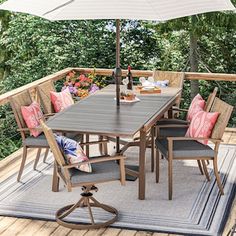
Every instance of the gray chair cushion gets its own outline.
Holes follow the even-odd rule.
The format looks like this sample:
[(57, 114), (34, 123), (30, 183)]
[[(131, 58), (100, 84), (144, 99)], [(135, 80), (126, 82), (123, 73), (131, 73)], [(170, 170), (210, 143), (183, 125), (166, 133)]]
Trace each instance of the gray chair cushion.
[(171, 125), (175, 124), (179, 125), (183, 124), (181, 125), (186, 125), (190, 122), (185, 121), (187, 120), (175, 119), (162, 119), (158, 121), (157, 121), (156, 125), (166, 125), (171, 124)]
[(26, 138), (23, 142), (23, 145), (30, 147), (49, 147), (48, 143), (44, 134), (42, 134), (37, 137), (30, 136)]
[[(26, 138), (23, 142), (23, 145), (30, 147), (40, 147), (44, 148), (49, 147), (48, 143), (44, 134), (41, 134), (37, 137), (30, 136)], [(77, 141), (78, 142), (80, 142), (82, 139), (82, 135), (77, 133), (67, 133), (66, 136), (67, 137), (71, 139), (73, 139)]]
[(159, 136), (162, 137), (184, 137), (186, 133), (188, 128), (186, 127), (172, 127), (170, 128), (160, 128), (159, 131)]
[[(210, 147), (208, 146), (193, 140), (185, 140), (183, 141), (173, 141), (173, 158), (184, 157), (188, 158), (197, 157), (214, 157), (214, 150)], [(161, 152), (164, 156), (168, 157), (168, 143), (167, 139), (156, 139), (156, 146)]]
[(120, 178), (120, 174), (119, 165), (114, 161), (105, 161), (107, 162), (93, 163), (92, 166), (92, 173), (89, 173), (83, 172), (75, 168), (69, 169), (72, 184), (76, 184), (81, 183), (91, 182), (93, 183), (106, 181), (113, 180), (119, 180)]

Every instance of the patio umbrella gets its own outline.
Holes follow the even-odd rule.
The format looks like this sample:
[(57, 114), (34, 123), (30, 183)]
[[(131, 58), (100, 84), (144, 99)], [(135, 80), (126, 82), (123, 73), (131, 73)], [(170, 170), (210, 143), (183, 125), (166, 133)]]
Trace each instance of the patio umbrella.
[(164, 21), (181, 17), (199, 14), (201, 13), (226, 10), (233, 10), (235, 9), (230, 0), (180, 0), (182, 1), (174, 0), (9, 0), (0, 5), (0, 9), (31, 14), (37, 16), (53, 21), (60, 20), (77, 20), (100, 19), (116, 19), (116, 68), (114, 72), (116, 80), (116, 98), (117, 106), (119, 106), (120, 99), (120, 81), (121, 77), (120, 58), (120, 19), (150, 20), (157, 21)]

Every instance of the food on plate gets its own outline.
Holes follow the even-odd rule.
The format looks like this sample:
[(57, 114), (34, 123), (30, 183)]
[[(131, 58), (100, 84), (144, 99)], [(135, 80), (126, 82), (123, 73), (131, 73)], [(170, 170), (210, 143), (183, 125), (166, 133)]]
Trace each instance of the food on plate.
[(127, 92), (121, 92), (120, 100), (121, 99), (130, 101), (134, 100), (136, 96), (133, 92), (129, 91)]

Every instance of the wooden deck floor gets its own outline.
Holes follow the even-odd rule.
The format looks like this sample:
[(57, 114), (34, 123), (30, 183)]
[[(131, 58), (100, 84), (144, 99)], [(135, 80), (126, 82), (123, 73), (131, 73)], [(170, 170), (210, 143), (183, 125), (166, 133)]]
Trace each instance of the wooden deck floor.
[[(174, 234), (157, 233), (153, 232), (129, 230), (113, 228), (105, 228), (97, 230), (80, 230), (82, 231), (71, 230), (60, 226), (55, 222), (44, 221), (19, 218), (9, 217), (0, 217), (0, 236), (12, 236), (16, 235), (21, 236), (45, 236), (49, 235), (58, 236), (96, 236), (100, 235), (109, 236), (168, 236), (174, 236)], [(0, 182), (17, 171), (19, 167), (21, 150), (20, 150), (15, 153), (4, 160), (0, 162)], [(234, 201), (223, 235), (223, 236), (227, 235), (229, 231), (235, 223), (236, 217), (236, 201)], [(224, 143), (236, 144), (236, 129), (227, 129), (223, 137)], [(34, 156), (34, 150), (32, 150), (30, 157), (28, 161), (32, 160)]]

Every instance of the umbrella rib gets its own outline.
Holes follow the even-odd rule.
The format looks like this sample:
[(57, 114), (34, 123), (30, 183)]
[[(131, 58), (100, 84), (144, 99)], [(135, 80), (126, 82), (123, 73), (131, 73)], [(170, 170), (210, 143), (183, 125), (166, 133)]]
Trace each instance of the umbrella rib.
[(44, 16), (53, 12), (59, 9), (68, 5), (73, 2), (75, 1), (73, 0), (71, 0), (67, 2), (61, 5), (60, 5), (53, 9), (43, 14), (43, 16)]

